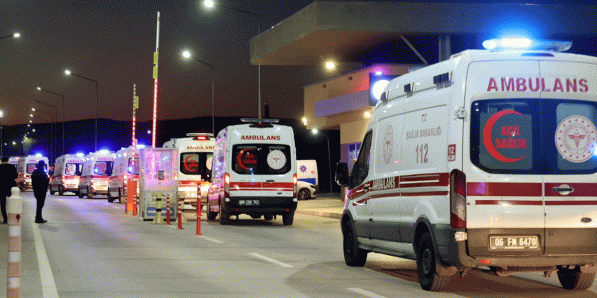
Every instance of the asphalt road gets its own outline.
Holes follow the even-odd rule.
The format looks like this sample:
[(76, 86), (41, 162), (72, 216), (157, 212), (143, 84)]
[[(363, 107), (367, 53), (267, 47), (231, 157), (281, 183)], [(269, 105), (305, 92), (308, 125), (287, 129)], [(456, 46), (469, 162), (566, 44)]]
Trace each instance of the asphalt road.
[[(545, 278), (539, 273), (519, 274), (509, 277), (500, 277), (478, 270), (472, 272), (465, 278), (454, 277), (450, 288), (445, 293), (432, 293), (421, 290), (417, 280), (414, 261), (374, 254), (370, 254), (365, 268), (353, 268), (346, 266), (343, 260), (339, 219), (302, 214), (296, 214), (293, 226), (284, 226), (280, 217), (270, 222), (243, 217), (227, 226), (222, 226), (217, 222), (202, 221), (203, 236), (195, 236), (195, 222), (184, 225), (184, 230), (178, 230), (175, 226), (155, 225), (124, 214), (123, 205), (107, 202), (104, 198), (83, 199), (73, 196), (49, 196), (44, 214), (49, 223), (39, 225), (33, 223), (35, 202), (31, 192), (22, 193), (24, 204), (22, 238), (22, 266), (21, 289), (22, 297), (597, 297), (595, 284), (589, 291), (573, 292), (562, 289), (556, 277)], [(0, 253), (0, 296), (6, 287), (6, 271), (7, 253)], [(6, 240), (8, 227), (0, 224), (0, 236)], [(6, 241), (1, 241), (0, 250), (7, 251)]]

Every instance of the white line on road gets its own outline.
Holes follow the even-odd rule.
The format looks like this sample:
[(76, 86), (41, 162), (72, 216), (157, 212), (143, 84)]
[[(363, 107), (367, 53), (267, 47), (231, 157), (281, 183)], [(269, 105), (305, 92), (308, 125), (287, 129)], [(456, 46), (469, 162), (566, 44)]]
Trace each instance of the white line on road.
[(208, 237), (204, 236), (200, 235), (202, 236), (197, 236), (199, 237), (206, 240), (216, 243), (221, 244), (219, 243), (223, 243), (222, 241)]
[(347, 288), (347, 290), (369, 297), (374, 298), (387, 298), (384, 296), (378, 295), (372, 292), (367, 291), (359, 288)]
[(273, 263), (283, 267), (290, 268), (295, 267), (293, 266), (276, 260), (259, 254), (257, 253), (249, 253), (249, 255), (253, 256), (260, 259)]
[(45, 298), (59, 298), (52, 272), (46, 252), (42, 237), (38, 227), (33, 218), (32, 218), (31, 222), (33, 229), (34, 239), (40, 272), (40, 276), (41, 280), (43, 296)]

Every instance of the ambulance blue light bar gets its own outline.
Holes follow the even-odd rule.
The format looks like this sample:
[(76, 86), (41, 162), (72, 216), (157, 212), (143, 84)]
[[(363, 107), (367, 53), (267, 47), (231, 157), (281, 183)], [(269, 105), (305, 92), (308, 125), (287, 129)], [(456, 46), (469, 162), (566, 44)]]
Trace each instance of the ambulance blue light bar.
[(544, 40), (532, 40), (528, 38), (518, 37), (514, 37), (512, 38), (491, 39), (483, 42), (483, 47), (488, 50), (496, 51), (505, 50), (539, 50), (560, 52), (567, 51), (572, 46), (572, 42), (566, 41)]

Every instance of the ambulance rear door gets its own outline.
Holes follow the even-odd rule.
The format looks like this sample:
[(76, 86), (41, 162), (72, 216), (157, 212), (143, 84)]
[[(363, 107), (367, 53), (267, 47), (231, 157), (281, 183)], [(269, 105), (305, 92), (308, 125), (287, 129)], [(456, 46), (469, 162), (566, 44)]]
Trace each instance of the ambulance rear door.
[(470, 112), (469, 124), (465, 123), (463, 139), (463, 171), (466, 176), (466, 226), (468, 234), (468, 251), (471, 256), (543, 256), (545, 233), (545, 223), (542, 182), (543, 160), (541, 155), (542, 117), (540, 110), (540, 82), (539, 62), (535, 60), (526, 60), (522, 59), (478, 61), (469, 64), (466, 82), (465, 108)]
[(544, 184), (546, 241), (545, 253), (549, 255), (572, 254), (597, 254), (597, 171), (597, 157), (595, 153), (597, 146), (597, 65), (590, 63), (563, 61), (540, 61), (541, 76), (545, 83), (545, 89), (541, 94), (542, 99), (541, 112), (542, 120), (541, 125), (544, 136), (541, 147), (543, 151), (545, 166)]

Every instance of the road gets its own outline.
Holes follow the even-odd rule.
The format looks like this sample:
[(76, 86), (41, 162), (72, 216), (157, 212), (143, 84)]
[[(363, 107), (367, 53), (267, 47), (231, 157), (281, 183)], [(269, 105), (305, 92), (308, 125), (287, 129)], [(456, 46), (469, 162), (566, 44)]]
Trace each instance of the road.
[[(22, 262), (21, 297), (279, 297), (597, 297), (597, 286), (593, 285), (589, 291), (573, 292), (562, 289), (556, 277), (545, 278), (536, 272), (503, 278), (476, 269), (463, 279), (455, 276), (448, 291), (443, 293), (432, 293), (421, 290), (416, 277), (416, 262), (370, 253), (365, 268), (352, 268), (344, 265), (339, 219), (301, 214), (296, 214), (293, 226), (283, 226), (281, 218), (268, 222), (243, 216), (228, 226), (222, 226), (217, 222), (202, 221), (203, 236), (195, 236), (195, 222), (184, 225), (184, 230), (178, 230), (175, 226), (155, 225), (124, 214), (123, 205), (108, 202), (104, 199), (80, 199), (74, 196), (48, 196), (44, 216), (49, 222), (45, 224), (33, 224), (35, 202), (31, 192), (24, 192), (23, 197)], [(6, 253), (0, 253), (0, 289), (6, 289)], [(0, 225), (0, 235), (6, 240), (8, 227)], [(1, 241), (0, 250), (7, 251), (6, 241)], [(300, 207), (309, 202), (298, 202)]]

